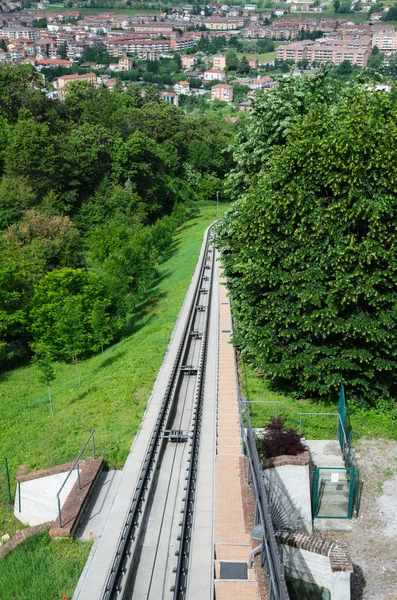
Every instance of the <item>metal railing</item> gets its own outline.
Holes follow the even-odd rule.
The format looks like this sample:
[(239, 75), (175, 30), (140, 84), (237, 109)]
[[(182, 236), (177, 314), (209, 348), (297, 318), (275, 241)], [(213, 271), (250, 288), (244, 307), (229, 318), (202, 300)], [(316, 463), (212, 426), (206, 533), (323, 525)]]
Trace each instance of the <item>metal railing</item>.
[(80, 460), (88, 445), (91, 439), (92, 440), (93, 458), (96, 459), (95, 438), (94, 439), (95, 429), (93, 429), (87, 439), (83, 447), (70, 470), (63, 483), (56, 495), (58, 507), (59, 528), (63, 528), (61, 517), (61, 508), (60, 495), (69, 478), (76, 467), (77, 467), (77, 475), (78, 489), (81, 490), (80, 471)]
[(339, 412), (300, 412), (295, 410), (289, 406), (279, 401), (265, 401), (257, 400), (259, 401), (248, 400), (244, 398), (244, 402), (249, 405), (256, 404), (276, 405), (275, 416), (278, 417), (280, 413), (279, 406), (281, 406), (299, 417), (299, 434), (303, 434), (303, 417), (314, 416), (332, 416), (337, 417), (336, 430), (336, 436), (339, 440), (343, 457), (346, 459), (348, 448), (348, 438), (346, 430)]
[[(240, 401), (241, 420), (245, 420), (246, 428), (246, 432), (243, 439), (246, 445), (249, 468), (249, 479), (252, 483), (254, 492), (256, 509), (255, 522), (260, 524), (262, 532), (261, 555), (261, 566), (265, 566), (269, 587), (269, 600), (290, 600), (285, 581), (284, 566), (278, 550), (265, 487), (263, 479), (261, 466), (256, 445), (256, 440), (255, 433), (251, 423), (248, 406)], [(243, 413), (243, 405), (247, 410)]]
[(255, 502), (255, 525), (260, 524), (261, 528), (261, 546), (260, 553), (261, 568), (265, 567), (269, 588), (268, 600), (290, 600), (285, 580), (284, 566), (278, 550), (265, 487), (262, 472), (260, 461), (257, 449), (255, 431), (252, 426), (249, 411), (249, 404), (240, 394), (240, 384), (238, 374), (237, 352), (234, 348), (235, 373), (239, 407), (240, 426), (243, 446), (246, 451), (248, 462), (248, 482), (252, 483)]

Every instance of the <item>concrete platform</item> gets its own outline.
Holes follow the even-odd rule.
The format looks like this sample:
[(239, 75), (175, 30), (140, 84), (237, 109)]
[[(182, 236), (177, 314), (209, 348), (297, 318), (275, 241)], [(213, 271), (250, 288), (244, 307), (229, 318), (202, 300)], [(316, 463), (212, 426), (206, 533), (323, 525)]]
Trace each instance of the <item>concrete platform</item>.
[(305, 440), (305, 441), (310, 453), (312, 461), (317, 467), (325, 466), (330, 467), (345, 467), (343, 458), (338, 440)]
[(105, 521), (108, 516), (115, 497), (116, 492), (121, 479), (122, 471), (120, 470), (102, 471), (95, 488), (95, 489), (88, 503), (76, 532), (76, 537), (85, 540), (96, 538), (103, 527)]

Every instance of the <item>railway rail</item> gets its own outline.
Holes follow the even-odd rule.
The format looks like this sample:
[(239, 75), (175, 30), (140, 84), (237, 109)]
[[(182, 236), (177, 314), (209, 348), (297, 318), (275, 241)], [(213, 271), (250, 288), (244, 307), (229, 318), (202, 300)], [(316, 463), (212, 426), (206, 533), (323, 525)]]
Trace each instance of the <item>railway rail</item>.
[(185, 600), (189, 571), (189, 559), (194, 510), (201, 423), (202, 404), (209, 321), (209, 317), (214, 268), (213, 227), (207, 233), (206, 245), (196, 286), (176, 358), (141, 469), (139, 479), (127, 517), (125, 521), (104, 593), (101, 600), (160, 600), (164, 599)]

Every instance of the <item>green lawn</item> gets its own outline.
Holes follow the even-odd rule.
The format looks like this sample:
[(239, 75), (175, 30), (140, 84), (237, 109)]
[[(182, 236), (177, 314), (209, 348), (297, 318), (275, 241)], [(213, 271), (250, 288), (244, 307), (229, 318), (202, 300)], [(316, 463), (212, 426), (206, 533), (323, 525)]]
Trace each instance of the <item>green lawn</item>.
[(277, 55), (276, 51), (272, 52), (264, 53), (261, 54), (255, 53), (237, 53), (238, 58), (240, 59), (244, 56), (247, 58), (255, 57), (259, 59), (258, 60), (259, 64), (263, 64), (269, 62), (274, 61)]
[(368, 13), (361, 12), (343, 13), (336, 13), (332, 11), (324, 11), (319, 13), (287, 13), (282, 16), (281, 19), (299, 18), (304, 19), (311, 18), (309, 19), (322, 18), (329, 18), (343, 20), (349, 20), (354, 22), (360, 24), (364, 22), (368, 19)]
[(79, 542), (75, 540), (50, 538), (47, 531), (29, 538), (14, 551), (0, 562), (0, 594), (1, 600), (45, 600), (51, 598), (65, 600), (71, 599), (79, 577), (86, 561), (91, 547), (91, 542)]
[[(243, 393), (249, 401), (269, 401), (275, 404), (251, 404), (251, 417), (253, 426), (258, 428), (264, 426), (272, 415), (276, 414), (276, 402), (283, 403), (297, 412), (307, 413), (312, 412), (327, 412), (332, 413), (337, 411), (335, 402), (317, 402), (310, 400), (296, 400), (290, 396), (272, 391), (266, 379), (254, 372), (249, 366), (242, 364), (241, 369)], [(347, 384), (345, 389), (348, 411), (348, 418), (354, 439), (361, 437), (383, 437), (391, 439), (397, 439), (397, 411), (386, 410), (382, 412), (374, 410), (360, 410), (355, 404), (349, 408), (349, 390)], [(303, 435), (308, 439), (333, 439), (336, 431), (336, 417), (316, 415), (317, 416), (302, 416)], [(279, 414), (287, 416), (287, 425), (299, 430), (300, 422), (300, 417), (279, 404)]]
[[(202, 208), (200, 216), (188, 222), (181, 228), (169, 257), (160, 267), (158, 280), (138, 312), (131, 319), (128, 334), (119, 342), (98, 355), (80, 362), (81, 386), (77, 384), (76, 369), (72, 364), (56, 363), (56, 378), (52, 386), (54, 417), (51, 416), (46, 389), (39, 381), (38, 372), (32, 364), (0, 375), (0, 458), (8, 458), (13, 483), (19, 464), (26, 464), (32, 471), (74, 460), (92, 428), (96, 429), (95, 439), (98, 454), (104, 456), (110, 467), (119, 467), (123, 465), (142, 416), (198, 258), (205, 228), (215, 219), (215, 203)], [(16, 525), (6, 504), (0, 504), (0, 534), (15, 532)], [(227, 205), (220, 203), (220, 215), (226, 209)], [(16, 486), (12, 483), (13, 493)]]

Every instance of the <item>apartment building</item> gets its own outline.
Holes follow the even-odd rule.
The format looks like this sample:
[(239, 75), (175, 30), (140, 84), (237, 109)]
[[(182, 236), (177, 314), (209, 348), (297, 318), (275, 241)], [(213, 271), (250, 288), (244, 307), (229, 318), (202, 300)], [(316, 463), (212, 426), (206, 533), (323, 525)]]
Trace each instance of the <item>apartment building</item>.
[(34, 42), (39, 38), (39, 30), (34, 28), (20, 27), (16, 27), (14, 28), (3, 28), (0, 33), (1, 33), (1, 37), (11, 40), (23, 39), (28, 40)]
[(190, 93), (190, 86), (189, 82), (185, 81), (180, 81), (174, 85), (174, 90), (177, 95), (183, 94), (185, 95), (189, 95)]
[(97, 81), (97, 77), (95, 73), (87, 73), (89, 74), (80, 75), (74, 74), (70, 75), (66, 75), (59, 77), (56, 81), (55, 87), (57, 88), (59, 97), (62, 98), (65, 96), (68, 86), (72, 83), (82, 81), (87, 81), (95, 85)]
[(194, 56), (184, 55), (180, 57), (182, 58), (181, 59), (182, 69), (190, 70), (195, 65), (196, 59)]
[(397, 51), (397, 31), (380, 31), (375, 33), (372, 37), (372, 48), (376, 46), (382, 53), (389, 54)]
[(215, 55), (213, 58), (213, 68), (216, 69), (224, 71), (226, 67), (226, 54), (218, 54), (220, 55)]
[(226, 84), (217, 84), (211, 87), (211, 99), (213, 100), (217, 99), (231, 103), (233, 100), (233, 86)]
[(207, 29), (216, 31), (237, 30), (244, 26), (244, 18), (236, 17), (211, 17), (203, 21)]
[(337, 40), (325, 38), (314, 42), (309, 40), (298, 42), (284, 46), (279, 46), (277, 50), (277, 59), (284, 60), (292, 59), (295, 63), (306, 59), (310, 63), (314, 62), (323, 63), (329, 62), (338, 65), (347, 59), (352, 64), (360, 66), (366, 66), (371, 52), (371, 45), (367, 38), (360, 40)]

